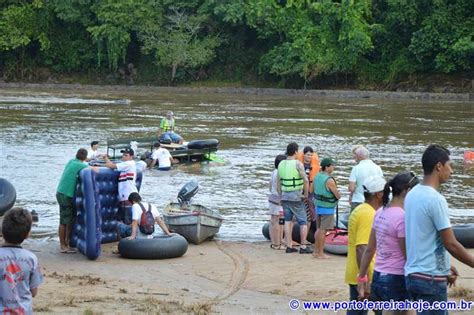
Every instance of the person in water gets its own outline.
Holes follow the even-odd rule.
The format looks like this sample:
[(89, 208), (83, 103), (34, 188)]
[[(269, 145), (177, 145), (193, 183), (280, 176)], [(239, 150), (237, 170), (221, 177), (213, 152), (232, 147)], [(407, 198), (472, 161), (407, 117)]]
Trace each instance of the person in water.
[(308, 194), (308, 180), (304, 171), (304, 167), (302, 163), (295, 158), (298, 150), (298, 146), (295, 142), (288, 144), (286, 151), (287, 159), (280, 162), (278, 169), (278, 183), (277, 190), (280, 196), (281, 204), (283, 208), (285, 223), (286, 253), (293, 253), (299, 251), (293, 247), (292, 240), (291, 222), (295, 216), (300, 229), (301, 246), (299, 250), (300, 254), (311, 254), (312, 250), (304, 244), (307, 238), (308, 229), (307, 226), (307, 217), (302, 198), (307, 198)]
[[(452, 230), (449, 215), (449, 208), (445, 198), (438, 191), (439, 187), (448, 181), (453, 171), (449, 150), (439, 145), (429, 145), (422, 155), (422, 164), (424, 175), (422, 183), (414, 187), (407, 195), (404, 202), (405, 211), (405, 226), (407, 259), (404, 269), (407, 289), (411, 300), (423, 300), (430, 303), (447, 301), (447, 287), (455, 284), (456, 279), (459, 274), (455, 267), (450, 264), (450, 254), (459, 261), (473, 268), (474, 264), (474, 256), (467, 251), (457, 240)], [(435, 314), (447, 314), (447, 311), (440, 311)], [(427, 311), (425, 314), (434, 314)]]
[(171, 170), (171, 166), (174, 162), (173, 158), (168, 150), (160, 145), (158, 142), (153, 145), (153, 150), (151, 156), (150, 168), (154, 168), (156, 164), (157, 166), (158, 164), (158, 170), (165, 171)]
[(99, 154), (98, 150), (99, 144), (99, 142), (97, 141), (92, 141), (90, 145), (90, 150), (89, 148), (87, 152), (88, 152), (86, 160), (88, 162), (92, 161), (105, 156), (104, 154)]
[(165, 117), (161, 119), (158, 135), (158, 137), (162, 143), (175, 143), (182, 144), (184, 140), (183, 139), (182, 137), (175, 132), (176, 128), (175, 120), (174, 118), (174, 114), (172, 111), (168, 111)]
[(280, 196), (277, 189), (278, 185), (278, 167), (281, 161), (286, 159), (286, 155), (278, 155), (275, 159), (274, 164), (275, 168), (271, 174), (271, 178), (269, 182), (269, 189), (270, 193), (268, 197), (268, 201), (269, 209), (268, 213), (271, 217), (270, 222), (270, 226), (269, 230), (270, 238), (272, 243), (270, 247), (273, 249), (282, 249), (283, 229), (284, 222), (283, 213), (283, 209), (281, 203)]
[[(382, 200), (383, 206), (377, 210), (371, 232), (367, 248), (361, 260), (360, 269), (358, 277), (358, 289), (360, 298), (364, 298), (368, 291), (370, 293), (370, 299), (374, 301), (406, 301), (409, 297), (406, 288), (404, 273), (404, 267), (406, 260), (405, 233), (405, 220), (404, 201), (407, 194), (411, 189), (419, 183), (417, 178), (414, 173), (405, 171), (398, 174), (387, 183), (384, 188)], [(374, 257), (377, 252), (373, 275), (373, 281), (370, 287), (368, 279), (368, 268)], [(390, 194), (392, 194), (392, 198), (389, 203)]]
[(360, 204), (364, 202), (364, 193), (363, 184), (367, 178), (373, 177), (375, 176), (379, 177), (383, 177), (383, 173), (380, 167), (372, 161), (369, 157), (369, 150), (363, 146), (355, 146), (352, 151), (354, 158), (357, 163), (353, 168), (350, 174), (349, 181), (349, 185), (348, 189), (350, 193), (349, 200), (351, 207), (351, 212)]
[[(361, 265), (361, 261), (368, 244), (375, 214), (375, 209), (378, 209), (382, 204), (383, 193), (386, 182), (383, 177), (369, 177), (363, 184), (365, 202), (356, 207), (350, 215), (348, 225), (348, 252), (345, 276), (345, 282), (349, 285), (350, 295), (350, 300), (355, 301), (359, 300), (358, 283), (359, 266)], [(348, 310), (347, 315), (354, 315), (358, 314), (363, 315), (368, 314), (367, 310)], [(367, 271), (369, 282), (372, 278), (373, 268), (373, 261), (371, 261)]]
[(325, 259), (330, 257), (324, 253), (324, 247), (326, 231), (334, 229), (334, 216), (338, 201), (342, 197), (338, 189), (336, 181), (332, 176), (332, 174), (335, 168), (335, 161), (331, 158), (324, 158), (321, 163), (321, 170), (314, 179), (314, 194), (318, 225), (315, 234), (315, 247), (314, 258)]

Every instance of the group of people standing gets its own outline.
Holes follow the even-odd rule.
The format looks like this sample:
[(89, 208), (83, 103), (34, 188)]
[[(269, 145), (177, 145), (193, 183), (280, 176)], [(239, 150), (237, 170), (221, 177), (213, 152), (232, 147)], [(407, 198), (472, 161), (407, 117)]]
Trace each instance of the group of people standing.
[[(369, 159), (369, 151), (364, 146), (355, 146), (352, 151), (357, 164), (352, 170), (349, 179), (349, 186), (351, 211), (348, 224), (348, 253), (346, 266), (345, 281), (349, 286), (350, 300), (370, 299), (376, 301), (388, 301), (423, 300), (429, 303), (447, 301), (447, 287), (454, 284), (459, 273), (450, 262), (450, 254), (461, 262), (474, 268), (474, 257), (456, 239), (451, 227), (446, 199), (438, 191), (439, 187), (449, 179), (452, 169), (449, 150), (439, 145), (429, 145), (422, 155), (424, 178), (420, 181), (413, 172), (404, 171), (397, 174), (387, 182), (380, 167)], [(290, 143), (285, 154), (277, 156), (270, 183), (269, 208), (272, 216), (270, 232), (272, 243), (271, 248), (280, 249), (281, 233), (277, 224), (284, 223), (286, 253), (294, 252), (290, 229), (295, 219), (300, 226), (301, 242), (300, 253), (312, 252), (305, 242), (308, 228), (304, 204), (314, 203), (318, 230), (315, 236), (315, 258), (327, 258), (323, 251), (325, 231), (334, 227), (334, 211), (341, 196), (335, 180), (330, 174), (334, 171), (335, 161), (330, 158), (323, 159), (320, 164), (321, 168), (313, 178), (311, 185), (308, 176), (309, 157), (300, 162), (296, 159), (298, 147), (296, 143)], [(367, 310), (349, 310), (347, 314), (367, 314)], [(430, 314), (446, 314), (445, 310), (431, 311)]]
[[(320, 163), (317, 153), (309, 146), (304, 148), (302, 152), (298, 152), (298, 144), (290, 143), (287, 147), (285, 155), (278, 155), (275, 160), (275, 169), (272, 174), (270, 182), (269, 207), (269, 212), (271, 216), (270, 229), (271, 249), (285, 249), (286, 253), (299, 252), (293, 247), (292, 232), (294, 219), (299, 226), (301, 243), (299, 250), (300, 254), (312, 254), (317, 258), (329, 258), (323, 251), (324, 245), (325, 231), (334, 228), (334, 213), (341, 195), (337, 187), (336, 180), (331, 176), (337, 163), (331, 158), (325, 158)], [(316, 221), (317, 229), (315, 235), (315, 250), (309, 249), (307, 239), (308, 232), (312, 221)], [(282, 244), (282, 236), (284, 230), (285, 244)], [(284, 225), (283, 230), (280, 225)]]

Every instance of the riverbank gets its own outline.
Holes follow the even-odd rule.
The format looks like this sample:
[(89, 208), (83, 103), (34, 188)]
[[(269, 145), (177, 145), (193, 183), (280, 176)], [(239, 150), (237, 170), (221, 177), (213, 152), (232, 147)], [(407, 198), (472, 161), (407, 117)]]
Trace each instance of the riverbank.
[[(46, 279), (34, 301), (35, 314), (100, 314), (181, 313), (204, 314), (218, 313), (229, 314), (256, 313), (291, 313), (287, 304), (292, 298), (315, 301), (342, 301), (348, 299), (348, 289), (344, 279), (346, 257), (332, 255), (330, 260), (316, 260), (311, 255), (287, 254), (283, 251), (269, 249), (269, 242), (251, 243), (211, 241), (198, 246), (190, 245), (186, 254), (180, 258), (164, 260), (127, 260), (112, 254), (112, 250), (116, 248), (116, 243), (102, 245), (102, 255), (95, 261), (89, 261), (81, 254), (59, 254), (57, 240), (27, 240), (24, 245), (38, 256)], [(453, 259), (453, 263), (458, 269), (461, 275), (456, 289), (450, 289), (450, 300), (464, 299), (473, 301), (474, 297), (474, 274), (473, 270)]]
[(72, 91), (83, 90), (107, 92), (105, 91), (130, 92), (152, 92), (175, 93), (223, 94), (253, 95), (264, 96), (276, 96), (314, 98), (343, 99), (363, 99), (386, 100), (402, 100), (419, 101), (442, 102), (474, 102), (474, 93), (442, 93), (420, 92), (386, 91), (369, 91), (347, 90), (311, 90), (289, 89), (263, 88), (245, 88), (223, 87), (168, 87), (124, 85), (97, 85), (75, 84), (27, 83), (7, 83), (1, 82), (0, 88), (19, 89), (39, 89), (43, 90), (48, 89)]

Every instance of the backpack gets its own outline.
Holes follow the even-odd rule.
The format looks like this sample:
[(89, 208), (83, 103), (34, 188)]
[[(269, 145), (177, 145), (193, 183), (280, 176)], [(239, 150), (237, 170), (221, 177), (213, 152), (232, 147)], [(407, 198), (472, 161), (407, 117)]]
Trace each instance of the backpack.
[(145, 208), (142, 203), (138, 203), (142, 210), (142, 213), (139, 224), (139, 228), (140, 232), (146, 235), (150, 235), (154, 233), (155, 227), (155, 220), (151, 211), (151, 204), (148, 204), (148, 211), (145, 210)]

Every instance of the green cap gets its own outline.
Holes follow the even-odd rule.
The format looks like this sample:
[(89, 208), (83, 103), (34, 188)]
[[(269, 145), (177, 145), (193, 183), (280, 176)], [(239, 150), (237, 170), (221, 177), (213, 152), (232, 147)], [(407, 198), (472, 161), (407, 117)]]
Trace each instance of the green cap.
[(330, 158), (324, 158), (321, 162), (321, 167), (326, 167), (331, 165), (335, 165), (336, 163), (336, 161), (334, 159)]

